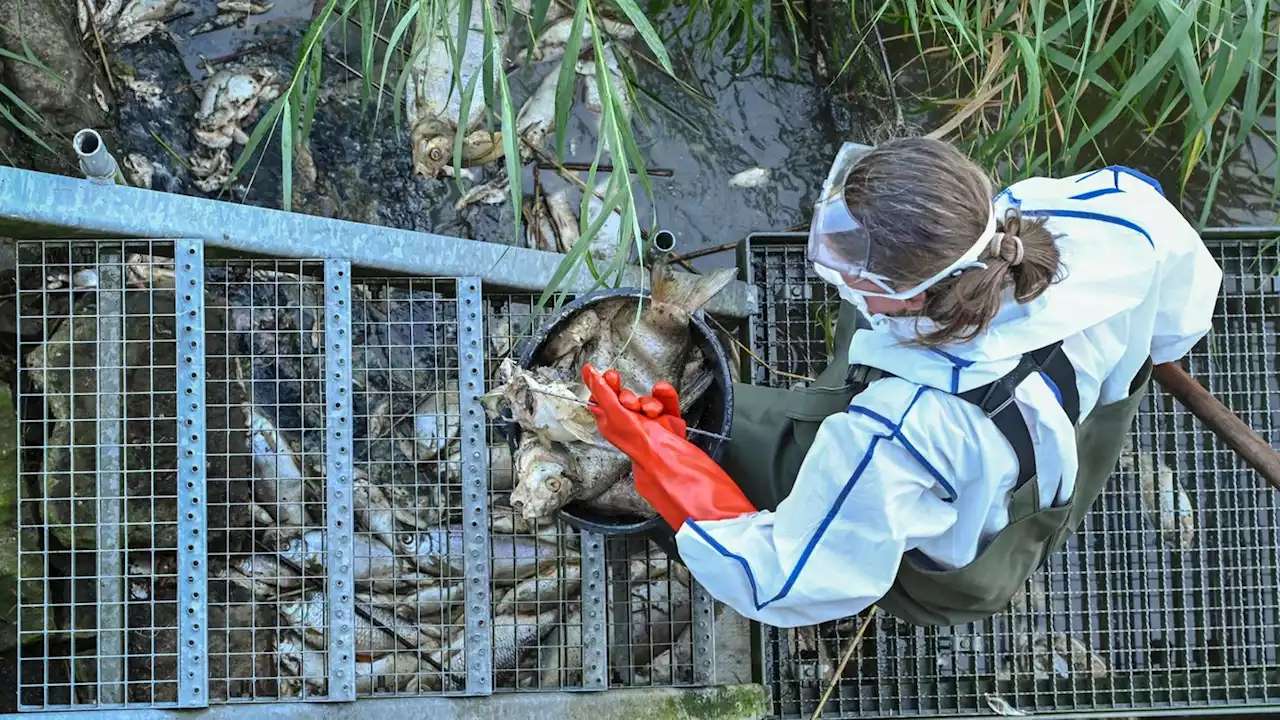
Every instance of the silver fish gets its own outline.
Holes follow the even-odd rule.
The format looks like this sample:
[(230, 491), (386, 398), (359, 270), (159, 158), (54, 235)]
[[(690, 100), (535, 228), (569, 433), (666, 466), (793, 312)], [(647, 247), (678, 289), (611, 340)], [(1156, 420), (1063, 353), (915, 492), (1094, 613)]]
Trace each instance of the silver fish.
[(461, 525), (454, 525), (446, 529), (442, 528), (419, 532), (399, 533), (396, 538), (396, 546), (398, 553), (405, 557), (422, 572), (434, 575), (463, 574), (465, 561), (464, 552), (464, 534)]
[[(567, 16), (544, 28), (531, 51), (532, 59), (536, 62), (543, 62), (563, 57), (567, 43), (572, 35), (573, 16)], [(629, 40), (635, 36), (637, 30), (630, 24), (597, 16), (596, 21), (609, 37), (622, 41)], [(592, 25), (584, 22), (582, 29), (580, 51), (584, 52), (592, 46)]]
[[(398, 584), (417, 581), (418, 575), (398, 561), (393, 551), (377, 539), (356, 534), (353, 540), (353, 567), (354, 580), (357, 585), (372, 584), (375, 588), (394, 587)], [(280, 553), (281, 559), (307, 572), (322, 575), (326, 568), (325, 539), (325, 530), (311, 530), (286, 542)]]
[(733, 188), (757, 188), (768, 184), (771, 174), (770, 169), (759, 167), (755, 167), (738, 173), (731, 177), (729, 181), (729, 186)]
[(220, 574), (231, 582), (249, 590), (258, 598), (273, 597), (280, 593), (296, 590), (303, 587), (304, 581), (298, 569), (289, 565), (280, 563), (274, 555), (254, 554), (233, 560)]
[(454, 205), (455, 211), (461, 211), (473, 205), (490, 205), (502, 203), (510, 197), (510, 182), (507, 175), (502, 174), (490, 181), (480, 185), (473, 186), (461, 195)]
[[(647, 666), (641, 667), (634, 672), (637, 685), (675, 685), (692, 683), (693, 668), (692, 647), (692, 626), (690, 625), (677, 637), (670, 647), (657, 654)], [(834, 667), (830, 664), (829, 652), (821, 654), (828, 657), (819, 660), (824, 663), (830, 668), (830, 674), (834, 675)]]
[(328, 609), (326, 593), (318, 590), (308, 590), (301, 597), (281, 605), (280, 612), (292, 627), (301, 633), (303, 640), (308, 646), (320, 650), (326, 650), (325, 632), (328, 621)]
[(275, 652), (282, 677), (280, 683), (280, 694), (285, 697), (318, 696), (327, 696), (327, 681), (328, 677), (327, 654), (309, 649), (299, 634), (289, 631), (284, 631), (278, 634), (275, 644)]
[(283, 531), (299, 531), (312, 523), (304, 507), (305, 480), (300, 463), (292, 451), (284, 442), (271, 421), (255, 406), (248, 409), (250, 420), (250, 443), (253, 455), (255, 497), (262, 506), (274, 515), (277, 526)]
[(358, 655), (369, 655), (373, 656), (402, 649), (430, 651), (441, 646), (439, 628), (420, 628), (411, 622), (397, 616), (392, 612), (370, 606), (356, 605), (356, 620), (355, 650)]
[(505, 593), (495, 604), (495, 615), (509, 607), (521, 612), (535, 612), (550, 604), (558, 602), (562, 599), (577, 597), (581, 584), (581, 571), (579, 562), (572, 561), (562, 564), (551, 564), (540, 570), (536, 576), (520, 582)]
[(491, 576), (494, 583), (512, 583), (530, 577), (559, 562), (562, 557), (568, 560), (577, 557), (578, 553), (570, 548), (565, 548), (562, 553), (556, 544), (535, 538), (511, 536), (496, 536), (491, 538)]
[(579, 685), (583, 664), (583, 655), (582, 620), (580, 608), (571, 604), (563, 619), (546, 638), (539, 655), (539, 667), (543, 669), (538, 682), (542, 688), (571, 687)]
[(631, 659), (632, 666), (638, 666), (649, 662), (655, 650), (669, 644), (691, 622), (691, 595), (688, 587), (671, 579), (663, 579), (632, 587), (629, 596)]
[(389, 593), (372, 593), (360, 592), (356, 593), (356, 602), (377, 609), (392, 612), (403, 618), (414, 621), (436, 621), (442, 618), (451, 618), (455, 610), (466, 601), (466, 587), (462, 581), (450, 582), (436, 580), (420, 582), (414, 587)]

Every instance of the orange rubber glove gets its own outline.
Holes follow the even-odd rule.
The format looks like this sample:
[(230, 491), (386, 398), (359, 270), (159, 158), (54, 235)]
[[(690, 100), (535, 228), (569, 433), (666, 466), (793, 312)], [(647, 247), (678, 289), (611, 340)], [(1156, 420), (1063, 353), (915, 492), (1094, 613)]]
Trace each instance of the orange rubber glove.
[(702, 521), (732, 518), (756, 511), (739, 488), (707, 454), (686, 439), (686, 423), (680, 416), (678, 395), (674, 387), (664, 381), (655, 385), (650, 396), (639, 397), (622, 387), (619, 372), (610, 369), (602, 375), (588, 363), (582, 370), (583, 379), (595, 404), (588, 407), (596, 420), (602, 436), (632, 460), (636, 490), (653, 506), (672, 528), (678, 531), (687, 519)]

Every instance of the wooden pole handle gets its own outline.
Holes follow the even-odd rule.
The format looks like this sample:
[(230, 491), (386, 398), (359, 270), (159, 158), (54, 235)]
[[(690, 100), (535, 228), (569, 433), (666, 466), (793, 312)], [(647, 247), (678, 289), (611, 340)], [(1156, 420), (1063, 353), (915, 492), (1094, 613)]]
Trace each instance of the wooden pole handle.
[(1153, 376), (1163, 388), (1198, 418), (1241, 457), (1245, 463), (1267, 480), (1275, 488), (1280, 490), (1280, 453), (1220, 401), (1178, 364), (1174, 362), (1154, 365)]

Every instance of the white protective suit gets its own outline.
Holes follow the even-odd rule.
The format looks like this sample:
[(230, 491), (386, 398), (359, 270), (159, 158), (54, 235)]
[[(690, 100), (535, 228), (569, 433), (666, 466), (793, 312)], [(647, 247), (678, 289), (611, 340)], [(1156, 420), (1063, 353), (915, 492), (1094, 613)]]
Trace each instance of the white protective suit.
[[(980, 408), (952, 395), (995, 381), (1014, 368), (1022, 354), (1061, 340), (1077, 376), (1081, 420), (1096, 406), (1121, 400), (1149, 354), (1155, 364), (1181, 359), (1208, 331), (1223, 275), (1195, 231), (1163, 196), (1157, 182), (1127, 168), (1113, 167), (1063, 179), (1033, 178), (1013, 185), (995, 197), (997, 217), (1016, 204), (1025, 217), (1048, 217), (1047, 228), (1056, 234), (1066, 277), (1034, 301), (1020, 306), (1010, 292), (989, 330), (973, 340), (940, 352), (899, 343), (913, 334), (914, 318), (895, 318), (881, 331), (858, 330), (849, 349), (849, 363), (878, 367), (899, 376), (880, 379), (854, 398), (848, 410), (823, 421), (791, 492), (776, 510), (709, 522), (687, 521), (677, 534), (678, 550), (692, 573), (715, 597), (745, 616), (778, 627), (804, 626), (857, 614), (889, 591), (904, 553), (916, 549), (945, 570), (966, 566), (1008, 521), (1008, 501), (1018, 470), (1013, 450)], [(1036, 373), (1020, 384), (1015, 395), (1033, 439), (1043, 507), (1061, 504), (1071, 497), (1078, 463), (1074, 429), (1052, 388)]]

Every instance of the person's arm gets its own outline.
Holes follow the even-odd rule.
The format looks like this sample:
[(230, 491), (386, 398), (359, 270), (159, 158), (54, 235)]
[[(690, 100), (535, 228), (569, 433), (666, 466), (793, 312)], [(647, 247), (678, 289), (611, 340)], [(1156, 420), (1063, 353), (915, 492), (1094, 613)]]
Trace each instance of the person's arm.
[(687, 520), (677, 534), (678, 551), (694, 577), (716, 598), (745, 616), (770, 625), (792, 627), (828, 621), (858, 613), (882, 597), (892, 585), (903, 554), (924, 538), (937, 537), (952, 527), (956, 511), (931, 491), (934, 481), (918, 460), (888, 433), (884, 425), (866, 416), (843, 413), (824, 420), (802, 465), (793, 490), (774, 512), (765, 511), (711, 521)]
[(1195, 229), (1157, 188), (1137, 177), (1122, 174), (1119, 179), (1120, 185), (1143, 209), (1143, 223), (1151, 232), (1154, 248), (1160, 255), (1157, 277), (1153, 290), (1158, 298), (1151, 347), (1152, 363), (1159, 364), (1179, 360), (1208, 333), (1212, 325), (1212, 315), (1220, 291), (1223, 273)]

